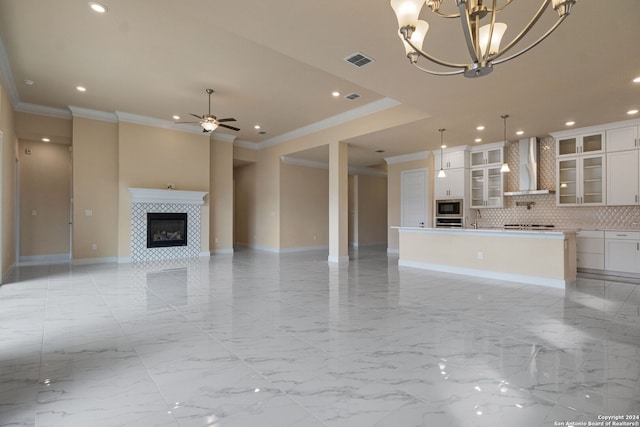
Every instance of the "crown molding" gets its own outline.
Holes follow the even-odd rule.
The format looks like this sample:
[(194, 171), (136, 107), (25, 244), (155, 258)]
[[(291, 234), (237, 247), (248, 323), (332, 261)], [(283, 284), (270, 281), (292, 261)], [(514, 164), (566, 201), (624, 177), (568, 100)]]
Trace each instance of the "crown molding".
[(69, 110), (27, 103), (19, 102), (14, 106), (14, 110), (18, 112), (50, 117), (63, 119), (68, 120), (72, 120), (72, 115)]
[(237, 137), (236, 136), (223, 133), (216, 133), (215, 131), (211, 133), (211, 139), (214, 140), (226, 142), (234, 143)]
[(11, 69), (9, 58), (6, 51), (4, 44), (0, 37), (0, 79), (9, 95), (9, 97), (14, 108), (19, 104), (19, 98), (17, 88), (16, 88)]
[(261, 149), (271, 147), (290, 140), (298, 138), (330, 128), (362, 117), (400, 105), (398, 101), (386, 97), (362, 106), (331, 117), (297, 129), (266, 140), (259, 144)]
[(118, 121), (150, 126), (168, 129), (182, 132), (191, 133), (202, 135), (203, 133), (201, 127), (178, 125), (173, 122), (130, 113), (115, 111)]
[[(286, 164), (320, 169), (329, 170), (329, 163), (325, 162), (307, 160), (288, 156), (281, 156), (282, 162)], [(387, 176), (386, 172), (378, 169), (360, 166), (349, 166), (348, 171), (349, 175), (358, 175), (381, 176)]]
[(102, 111), (73, 106), (69, 106), (69, 111), (70, 110), (73, 117), (76, 117), (90, 119), (109, 122), (113, 123), (117, 123), (117, 118), (116, 114)]
[(261, 148), (259, 144), (260, 143), (255, 143), (243, 140), (237, 139), (236, 139), (233, 145), (243, 148), (254, 150), (258, 150)]
[(402, 155), (390, 157), (386, 157), (385, 160), (388, 164), (393, 164), (402, 163), (410, 161), (421, 160), (428, 158), (430, 152), (426, 151), (421, 151), (423, 152), (419, 152)]

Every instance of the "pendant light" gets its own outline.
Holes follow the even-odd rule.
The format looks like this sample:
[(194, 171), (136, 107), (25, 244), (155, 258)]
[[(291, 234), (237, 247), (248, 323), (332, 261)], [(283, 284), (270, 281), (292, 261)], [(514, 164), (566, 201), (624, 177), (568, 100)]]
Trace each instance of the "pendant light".
[(437, 176), (438, 178), (442, 178), (446, 177), (445, 170), (444, 172), (443, 165), (443, 149), (447, 147), (443, 143), (443, 132), (446, 130), (442, 127), (439, 131), (441, 135), (441, 147), (440, 145), (441, 151), (441, 167), (439, 171)]
[[(507, 138), (506, 127), (507, 117), (508, 119), (509, 115), (501, 115), (502, 120), (503, 118), (504, 124), (504, 139), (505, 147), (508, 143)], [(505, 159), (502, 165), (500, 171), (502, 173), (510, 172), (510, 169), (508, 164)]]

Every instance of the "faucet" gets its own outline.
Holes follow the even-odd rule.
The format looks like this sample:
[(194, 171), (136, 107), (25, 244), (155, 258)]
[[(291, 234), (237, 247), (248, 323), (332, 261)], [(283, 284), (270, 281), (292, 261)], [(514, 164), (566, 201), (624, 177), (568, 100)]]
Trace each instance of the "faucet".
[(476, 209), (475, 214), (475, 221), (470, 225), (475, 229), (479, 228), (478, 227), (478, 221), (481, 217), (481, 214), (479, 209)]

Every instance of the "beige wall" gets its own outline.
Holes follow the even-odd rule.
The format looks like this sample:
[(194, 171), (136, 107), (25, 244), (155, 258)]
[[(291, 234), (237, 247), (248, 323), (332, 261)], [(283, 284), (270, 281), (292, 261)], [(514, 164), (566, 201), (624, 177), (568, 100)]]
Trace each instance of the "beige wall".
[(395, 126), (416, 121), (425, 117), (423, 113), (406, 106), (398, 106), (357, 119), (308, 135), (290, 140), (258, 151), (257, 174), (257, 199), (258, 221), (256, 229), (257, 239), (257, 246), (263, 248), (279, 248), (281, 232), (280, 227), (280, 190), (279, 186), (280, 178), (280, 156), (289, 154), (339, 141), (345, 141), (351, 138)]
[[(165, 189), (168, 184), (174, 184), (177, 190), (200, 191), (209, 192), (210, 174), (210, 153), (209, 134), (193, 134), (126, 122), (119, 122), (118, 127), (118, 162), (119, 166), (118, 181), (119, 188), (118, 241), (118, 257), (129, 257), (131, 250), (131, 233), (130, 229), (131, 213), (130, 195), (128, 191), (129, 187)], [(209, 194), (201, 210), (202, 223), (201, 232), (201, 252), (209, 251)]]
[(20, 251), (19, 256), (36, 256), (60, 254), (69, 254), (70, 246), (69, 222), (71, 213), (71, 154), (69, 145), (30, 141), (20, 141), (18, 154), (19, 158), (20, 242)]
[[(74, 197), (73, 228), (73, 259), (110, 258), (117, 256), (118, 240), (118, 124), (114, 123), (76, 117), (73, 121), (73, 193)], [(84, 215), (87, 210), (93, 211), (91, 216)], [(94, 242), (98, 247), (93, 249)]]
[(257, 216), (256, 207), (256, 172), (257, 168), (255, 163), (252, 163), (234, 168), (234, 246), (255, 246)]
[(1, 188), (2, 193), (0, 197), (0, 213), (1, 217), (0, 224), (0, 269), (3, 280), (16, 261), (15, 246), (15, 163), (17, 158), (18, 142), (14, 128), (14, 114), (10, 99), (3, 85), (0, 83), (0, 130), (3, 134), (1, 152), (2, 159), (0, 169)]
[(401, 172), (408, 170), (428, 168), (428, 193), (427, 197), (428, 205), (428, 210), (427, 214), (429, 223), (426, 226), (432, 226), (433, 222), (432, 214), (433, 210), (433, 181), (432, 172), (433, 156), (429, 155), (426, 159), (409, 161), (401, 163), (392, 163), (388, 165), (387, 174), (387, 191), (388, 197), (387, 202), (388, 232), (388, 250), (396, 252), (399, 248), (398, 230), (389, 227), (401, 225)]
[(362, 246), (380, 244), (385, 244), (388, 238), (387, 223), (387, 177), (381, 176), (377, 176), (359, 175), (357, 181), (357, 208), (358, 218), (357, 222), (358, 226), (358, 246)]
[(281, 198), (280, 208), (281, 226), (280, 249), (299, 248), (328, 247), (329, 241), (329, 177), (328, 170), (287, 164), (281, 164), (281, 186), (280, 190)]

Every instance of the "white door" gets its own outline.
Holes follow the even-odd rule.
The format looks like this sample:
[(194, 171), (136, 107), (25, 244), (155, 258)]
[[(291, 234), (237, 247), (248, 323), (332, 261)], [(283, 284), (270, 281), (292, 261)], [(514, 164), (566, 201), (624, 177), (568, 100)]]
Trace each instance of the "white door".
[(401, 171), (401, 226), (406, 227), (422, 227), (427, 225), (427, 169), (416, 169), (416, 170)]

